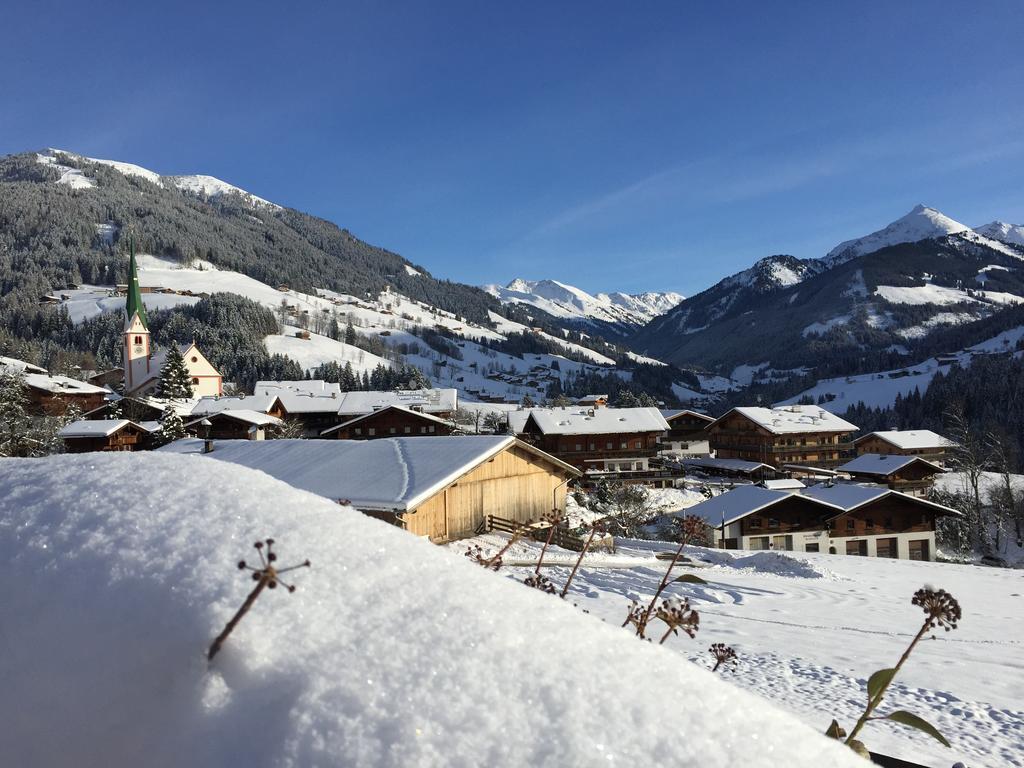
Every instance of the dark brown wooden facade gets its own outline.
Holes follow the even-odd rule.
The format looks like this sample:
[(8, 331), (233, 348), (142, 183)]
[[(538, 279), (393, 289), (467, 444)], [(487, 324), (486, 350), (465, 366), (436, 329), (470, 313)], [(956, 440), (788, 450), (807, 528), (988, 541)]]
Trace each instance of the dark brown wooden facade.
[(325, 431), (321, 436), (329, 439), (364, 440), (393, 437), (436, 436), (446, 436), (452, 434), (454, 426), (450, 423), (437, 418), (404, 408), (386, 407), (365, 416), (354, 419)]
[(105, 403), (106, 392), (92, 392), (84, 393), (71, 391), (63, 392), (55, 392), (28, 386), (26, 388), (29, 401), (28, 409), (31, 414), (36, 415), (63, 416), (70, 406), (75, 406), (82, 413), (94, 410)]
[(692, 442), (705, 441), (709, 439), (709, 433), (706, 428), (714, 422), (714, 418), (692, 411), (686, 410), (665, 417), (671, 429), (663, 439), (668, 442)]
[(66, 452), (71, 453), (102, 452), (148, 450), (151, 446), (150, 433), (132, 423), (128, 423), (119, 430), (108, 436), (70, 437), (63, 437)]
[(843, 463), (853, 456), (854, 447), (850, 432), (811, 431), (803, 433), (776, 434), (739, 412), (731, 412), (707, 428), (710, 447), (718, 458), (730, 458), (763, 463), (778, 467), (787, 464), (811, 465), (828, 468)]
[(872, 454), (889, 455), (916, 456), (925, 460), (942, 465), (947, 459), (948, 448), (944, 446), (933, 446), (917, 448), (901, 448), (886, 440), (874, 433), (871, 433), (855, 440), (856, 455)]
[(628, 463), (655, 457), (660, 449), (659, 438), (665, 433), (661, 431), (598, 434), (543, 434), (532, 420), (528, 419), (519, 438), (581, 470), (600, 468), (610, 462)]
[(935, 476), (940, 473), (940, 469), (924, 461), (915, 461), (905, 466), (886, 474), (862, 472), (850, 470), (849, 473), (853, 479), (884, 484), (891, 489), (915, 495), (924, 495), (933, 487)]

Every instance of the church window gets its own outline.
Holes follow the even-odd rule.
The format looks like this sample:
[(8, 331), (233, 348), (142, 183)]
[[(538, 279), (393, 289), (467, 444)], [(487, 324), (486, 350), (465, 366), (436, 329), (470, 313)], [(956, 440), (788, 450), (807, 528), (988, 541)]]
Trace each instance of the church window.
[(191, 358), (191, 362), (193, 363), (197, 363), (198, 361), (198, 357), (196, 356), (192, 356)]
[(135, 338), (134, 343), (138, 345), (142, 345), (142, 337), (137, 335)]
[(194, 377), (192, 379), (192, 383), (193, 385), (197, 385), (200, 383), (198, 378)]

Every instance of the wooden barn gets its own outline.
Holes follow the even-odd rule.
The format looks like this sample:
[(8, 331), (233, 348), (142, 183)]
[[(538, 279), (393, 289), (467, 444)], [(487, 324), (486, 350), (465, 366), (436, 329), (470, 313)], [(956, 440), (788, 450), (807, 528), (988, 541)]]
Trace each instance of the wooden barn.
[(320, 437), (338, 439), (364, 440), (404, 436), (448, 436), (454, 431), (454, 424), (444, 419), (397, 405), (391, 405), (352, 419), (322, 431)]
[(255, 410), (233, 409), (223, 411), (189, 421), (185, 426), (188, 433), (204, 438), (209, 437), (213, 439), (238, 439), (265, 440), (267, 431), (280, 427), (283, 423), (281, 419)]
[(686, 410), (661, 411), (670, 428), (661, 441), (661, 453), (689, 456), (706, 456), (710, 454), (709, 435), (706, 428), (716, 421), (713, 417), (696, 411), (685, 409)]
[(150, 447), (149, 440), (151, 433), (159, 428), (158, 424), (140, 424), (124, 419), (112, 420), (81, 420), (70, 423), (60, 430), (59, 435), (63, 440), (67, 453), (73, 453), (144, 450)]
[(953, 445), (952, 441), (930, 430), (891, 430), (871, 432), (855, 440), (857, 455), (870, 454), (910, 456), (916, 456), (940, 466), (944, 464), (948, 451)]
[[(580, 474), (575, 468), (513, 437), (488, 435), (456, 437), (399, 437), (374, 440), (324, 440), (216, 441), (205, 457), (258, 469), (293, 486), (353, 507), (365, 513), (400, 526), (414, 534), (439, 543), (473, 535), (489, 515), (522, 522), (538, 519), (553, 508), (564, 509), (568, 481)], [(202, 453), (202, 441), (178, 441), (161, 450)]]

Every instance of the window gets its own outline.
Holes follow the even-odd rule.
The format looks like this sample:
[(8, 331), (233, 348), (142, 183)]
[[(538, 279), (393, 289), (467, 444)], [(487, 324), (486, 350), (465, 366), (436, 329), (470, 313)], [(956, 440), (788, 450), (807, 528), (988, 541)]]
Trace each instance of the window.
[(135, 338), (134, 342), (137, 346), (142, 344), (142, 336), (138, 335)]
[(626, 441), (622, 441), (620, 444), (620, 449), (624, 450), (628, 448), (628, 445)]
[(583, 445), (580, 443), (576, 443), (575, 446), (575, 451), (580, 452), (583, 450)]
[(435, 427), (432, 425), (428, 427), (429, 434), (430, 433), (434, 433), (435, 431)]
[(595, 449), (595, 444), (594, 442), (590, 442), (589, 445), (589, 451), (594, 451)]
[(638, 440), (637, 440), (635, 444), (635, 447), (638, 449), (642, 448), (642, 441)]
[(848, 519), (846, 522), (846, 527), (848, 531), (853, 531), (855, 528), (855, 521), (852, 519)]
[(191, 381), (193, 385), (197, 385), (200, 383), (198, 378), (194, 377), (193, 377)]
[(893, 529), (893, 517), (885, 517), (883, 523), (883, 525), (888, 529)]
[(372, 427), (368, 428), (367, 432), (369, 436), (373, 436), (377, 433), (376, 432), (375, 428)]
[(358, 428), (354, 428), (354, 434), (357, 435), (361, 435), (362, 433), (362, 428), (356, 427)]
[(406, 434), (410, 434), (411, 432), (411, 427), (409, 426), (405, 426), (404, 429), (404, 433)]
[(396, 431), (396, 427), (393, 426), (389, 428), (389, 433), (392, 434), (396, 434), (397, 430)]
[(757, 517), (752, 517), (750, 521), (750, 529), (761, 529), (761, 518)]
[(779, 520), (774, 518), (769, 518), (769, 528), (778, 528), (779, 526)]
[(613, 448), (613, 443), (611, 442), (607, 442), (606, 445), (606, 449), (608, 450), (612, 450)]
[(191, 362), (193, 363), (197, 363), (198, 361), (198, 357), (196, 356), (192, 356), (191, 358)]
[(819, 552), (819, 545), (817, 542), (805, 544), (805, 552)]
[(427, 430), (425, 426), (421, 426), (420, 429), (420, 433), (422, 434), (426, 434)]

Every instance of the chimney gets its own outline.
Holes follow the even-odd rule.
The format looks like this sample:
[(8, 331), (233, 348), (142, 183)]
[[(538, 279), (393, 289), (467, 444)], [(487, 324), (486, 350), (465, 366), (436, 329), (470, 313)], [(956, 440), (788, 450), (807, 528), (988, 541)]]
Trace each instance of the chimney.
[(208, 438), (204, 440), (203, 450), (203, 454), (208, 454), (214, 451), (214, 443), (212, 439)]

